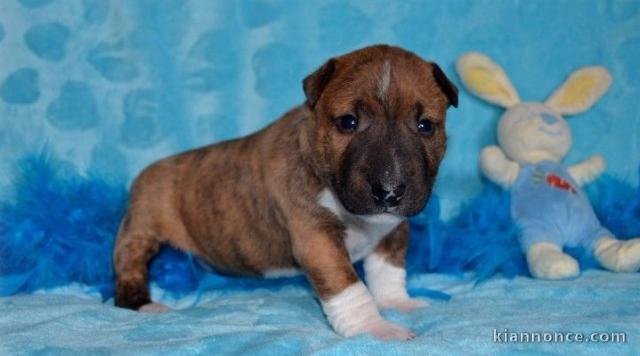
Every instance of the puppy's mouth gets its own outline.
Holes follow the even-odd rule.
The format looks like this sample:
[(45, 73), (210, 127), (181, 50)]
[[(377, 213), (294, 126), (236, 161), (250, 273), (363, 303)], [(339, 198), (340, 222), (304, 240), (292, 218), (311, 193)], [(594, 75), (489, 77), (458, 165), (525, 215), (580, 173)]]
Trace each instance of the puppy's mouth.
[(387, 213), (395, 215), (399, 215), (398, 213), (399, 209), (398, 206), (395, 206), (391, 207), (384, 207), (383, 212), (383, 213)]
[(349, 213), (356, 215), (366, 215), (387, 214), (405, 218), (413, 216), (419, 213), (424, 207), (430, 196), (430, 188), (423, 193), (417, 194), (412, 194), (412, 192), (407, 192), (403, 198), (399, 203), (389, 204), (380, 204), (368, 194), (362, 192), (345, 190), (339, 191), (337, 195), (340, 202)]

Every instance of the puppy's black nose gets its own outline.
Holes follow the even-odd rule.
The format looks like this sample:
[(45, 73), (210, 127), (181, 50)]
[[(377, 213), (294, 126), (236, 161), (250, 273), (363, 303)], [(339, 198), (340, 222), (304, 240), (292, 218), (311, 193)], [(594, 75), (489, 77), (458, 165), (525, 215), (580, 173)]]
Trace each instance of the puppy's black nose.
[(399, 205), (405, 192), (406, 188), (406, 184), (401, 184), (395, 187), (396, 188), (381, 185), (379, 184), (371, 184), (371, 192), (374, 200), (377, 205), (381, 206), (390, 207), (394, 207)]

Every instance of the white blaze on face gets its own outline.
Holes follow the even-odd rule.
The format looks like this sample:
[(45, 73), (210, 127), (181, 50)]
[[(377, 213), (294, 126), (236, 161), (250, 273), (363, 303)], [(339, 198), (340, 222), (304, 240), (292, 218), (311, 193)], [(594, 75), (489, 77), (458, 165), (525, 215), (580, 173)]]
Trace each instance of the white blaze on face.
[(390, 83), (391, 77), (391, 66), (389, 61), (385, 61), (383, 65), (382, 70), (378, 79), (378, 96), (381, 101), (385, 101)]

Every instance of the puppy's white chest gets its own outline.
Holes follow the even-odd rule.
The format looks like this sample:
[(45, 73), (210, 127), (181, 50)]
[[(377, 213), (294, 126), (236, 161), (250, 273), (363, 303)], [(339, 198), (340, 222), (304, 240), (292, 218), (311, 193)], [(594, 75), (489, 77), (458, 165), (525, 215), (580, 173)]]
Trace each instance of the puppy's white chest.
[(372, 215), (356, 215), (347, 211), (331, 191), (325, 189), (318, 195), (318, 201), (320, 205), (328, 209), (337, 215), (347, 227), (345, 243), (351, 259), (354, 262), (358, 261), (365, 257), (373, 251), (380, 241), (404, 220), (402, 217), (387, 213)]
[(354, 262), (361, 260), (372, 252), (383, 238), (387, 235), (402, 221), (390, 214), (379, 214), (381, 215), (369, 216), (365, 224), (354, 224), (345, 222), (347, 227), (346, 234), (346, 239), (345, 243), (351, 259)]

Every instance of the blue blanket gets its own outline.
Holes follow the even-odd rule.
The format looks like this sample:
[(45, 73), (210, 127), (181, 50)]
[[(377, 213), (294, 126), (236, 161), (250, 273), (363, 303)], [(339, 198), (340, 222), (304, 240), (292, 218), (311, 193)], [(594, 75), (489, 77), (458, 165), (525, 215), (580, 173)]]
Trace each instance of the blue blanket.
[[(57, 355), (102, 354), (232, 354), (297, 355), (314, 353), (324, 355), (379, 355), (512, 354), (519, 351), (525, 354), (594, 354), (637, 355), (640, 349), (640, 274), (613, 274), (603, 271), (588, 271), (576, 280), (559, 282), (534, 280), (522, 276), (511, 280), (495, 277), (477, 286), (467, 275), (461, 278), (437, 274), (413, 276), (408, 283), (410, 288), (431, 288), (443, 291), (453, 296), (449, 301), (433, 300), (428, 308), (408, 314), (392, 311), (382, 313), (389, 319), (412, 328), (418, 334), (414, 340), (406, 342), (382, 342), (365, 335), (345, 340), (333, 333), (311, 291), (301, 286), (285, 287), (278, 291), (263, 289), (237, 292), (215, 291), (174, 299), (157, 288), (153, 290), (153, 296), (176, 309), (166, 314), (145, 314), (114, 308), (111, 301), (102, 304), (98, 295), (92, 296), (77, 286), (41, 293), (0, 299), (0, 354), (53, 354)], [(579, 333), (589, 336), (593, 333), (606, 333), (597, 337), (614, 339), (618, 333), (626, 334), (626, 342), (540, 343), (506, 343), (504, 331), (510, 332)]]
[[(542, 100), (571, 71), (582, 65), (602, 64), (612, 72), (614, 84), (596, 108), (570, 122), (575, 142), (568, 164), (600, 152), (608, 162), (608, 172), (637, 186), (640, 151), (638, 103), (640, 75), (636, 64), (640, 54), (640, 0), (541, 1), (447, 0), (398, 1), (186, 0), (0, 0), (0, 198), (4, 204), (18, 159), (41, 149), (44, 141), (62, 161), (61, 176), (75, 177), (74, 170), (95, 172), (117, 185), (118, 189), (62, 178), (53, 186), (46, 180), (25, 190), (27, 199), (1, 207), (0, 235), (15, 237), (26, 231), (26, 239), (0, 244), (0, 276), (9, 271), (11, 277), (0, 281), (0, 294), (79, 281), (95, 284), (91, 287), (68, 287), (0, 298), (0, 354), (200, 353), (328, 354), (523, 353), (638, 354), (639, 274), (627, 275), (589, 270), (575, 281), (557, 282), (534, 281), (523, 275), (523, 256), (516, 256), (504, 195), (482, 184), (476, 162), (480, 148), (496, 141), (493, 135), (500, 110), (484, 105), (462, 91), (460, 109), (450, 112), (447, 124), (450, 145), (435, 190), (440, 199), (414, 221), (414, 236), (430, 237), (410, 250), (411, 291), (436, 298), (429, 309), (408, 315), (387, 311), (387, 317), (414, 328), (419, 337), (408, 343), (382, 343), (365, 336), (343, 340), (330, 330), (307, 286), (300, 282), (288, 287), (231, 288), (237, 283), (223, 280), (215, 288), (188, 294), (181, 299), (154, 289), (155, 297), (179, 309), (166, 315), (143, 315), (101, 304), (102, 297), (111, 295), (110, 245), (125, 192), (121, 187), (150, 162), (177, 151), (255, 131), (303, 100), (300, 80), (329, 57), (364, 45), (383, 42), (400, 45), (439, 63), (452, 80), (462, 88), (453, 68), (456, 59), (468, 49), (488, 53), (504, 66), (525, 100)], [(639, 194), (637, 188), (603, 185), (598, 214), (625, 237), (638, 234)], [(627, 343), (547, 343), (539, 344), (493, 343), (493, 331), (627, 332)], [(186, 290), (196, 288), (199, 276), (183, 258), (179, 264), (157, 264), (155, 276), (184, 275), (195, 277)], [(70, 260), (68, 236), (85, 238), (87, 249)], [(425, 270), (460, 274), (463, 268), (479, 270), (479, 275), (459, 277), (422, 274)], [(41, 273), (23, 274), (7, 269), (9, 255), (17, 272), (35, 268)], [(480, 194), (482, 199), (465, 208), (460, 204)], [(55, 250), (37, 243), (44, 238), (54, 242)], [(48, 256), (13, 253), (37, 249)], [(488, 280), (474, 288), (476, 276)], [(176, 288), (167, 278), (162, 286)], [(497, 271), (515, 280), (492, 275)]]

